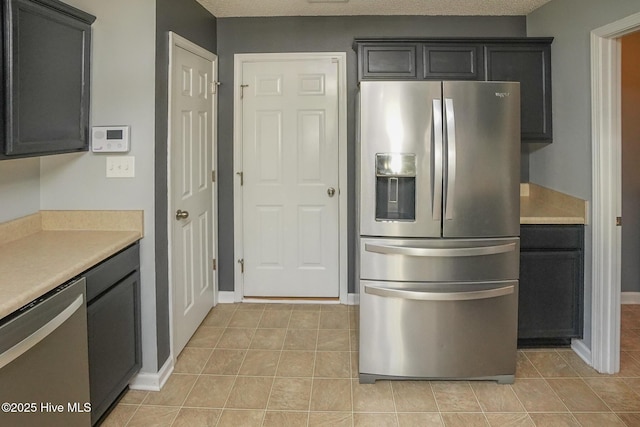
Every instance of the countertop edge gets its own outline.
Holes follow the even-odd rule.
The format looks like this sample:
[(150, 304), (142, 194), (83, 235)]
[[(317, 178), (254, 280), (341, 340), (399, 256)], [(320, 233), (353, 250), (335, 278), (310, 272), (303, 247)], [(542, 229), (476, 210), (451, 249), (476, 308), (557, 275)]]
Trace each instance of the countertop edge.
[(522, 183), (520, 187), (521, 191), (521, 199), (520, 224), (579, 224), (586, 225), (588, 214), (588, 202), (584, 200), (532, 183)]
[[(49, 271), (45, 281), (41, 278), (30, 280), (27, 276), (20, 281), (8, 283), (0, 282), (0, 319), (14, 312), (35, 299), (45, 294), (56, 287), (69, 281), (115, 254), (142, 239), (142, 234), (134, 231), (125, 231), (123, 232), (100, 232), (112, 235), (107, 238), (109, 242), (101, 248), (83, 252), (83, 257), (69, 262), (69, 264), (56, 271)], [(44, 231), (28, 237), (36, 243), (40, 235), (52, 233)], [(69, 236), (69, 233), (92, 233), (87, 231), (73, 232), (64, 232), (58, 232)], [(30, 273), (26, 272), (25, 277)]]
[(142, 239), (144, 235), (143, 210), (113, 211), (50, 211), (44, 210), (0, 224), (0, 319), (10, 314), (56, 287), (69, 281), (120, 251)]

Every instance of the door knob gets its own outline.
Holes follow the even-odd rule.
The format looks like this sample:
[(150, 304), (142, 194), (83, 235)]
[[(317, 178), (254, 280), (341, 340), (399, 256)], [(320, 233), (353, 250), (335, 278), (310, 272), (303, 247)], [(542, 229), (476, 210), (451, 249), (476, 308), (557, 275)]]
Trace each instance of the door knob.
[(189, 217), (189, 212), (187, 211), (183, 211), (179, 209), (176, 212), (176, 220), (185, 219)]
[(329, 197), (333, 197), (335, 194), (335, 189), (332, 187), (331, 187), (327, 189), (327, 193)]

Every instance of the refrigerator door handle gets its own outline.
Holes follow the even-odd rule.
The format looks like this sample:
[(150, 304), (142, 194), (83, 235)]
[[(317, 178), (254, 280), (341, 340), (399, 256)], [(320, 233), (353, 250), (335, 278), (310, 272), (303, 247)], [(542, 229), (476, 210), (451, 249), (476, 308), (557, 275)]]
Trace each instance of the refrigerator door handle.
[(480, 256), (491, 255), (510, 252), (516, 250), (516, 243), (512, 243), (490, 246), (455, 248), (431, 248), (413, 247), (386, 245), (382, 245), (367, 243), (365, 245), (365, 251), (378, 253), (388, 255), (400, 255), (426, 257), (459, 257)]
[(445, 105), (446, 136), (447, 146), (447, 181), (445, 197), (446, 198), (445, 207), (445, 220), (452, 220), (454, 217), (454, 197), (456, 185), (456, 143), (455, 120), (453, 101), (451, 98), (445, 98)]
[(436, 222), (441, 220), (442, 189), (443, 169), (443, 139), (442, 116), (442, 104), (440, 99), (433, 99), (432, 104), (432, 120), (434, 140), (433, 159), (433, 170), (434, 172), (432, 184), (432, 217)]
[(514, 293), (515, 286), (511, 285), (498, 288), (489, 289), (478, 291), (448, 292), (433, 292), (398, 289), (393, 289), (381, 287), (376, 287), (367, 285), (364, 287), (365, 293), (378, 296), (385, 297), (398, 298), (410, 300), (435, 301), (455, 301), (476, 300), (500, 297)]

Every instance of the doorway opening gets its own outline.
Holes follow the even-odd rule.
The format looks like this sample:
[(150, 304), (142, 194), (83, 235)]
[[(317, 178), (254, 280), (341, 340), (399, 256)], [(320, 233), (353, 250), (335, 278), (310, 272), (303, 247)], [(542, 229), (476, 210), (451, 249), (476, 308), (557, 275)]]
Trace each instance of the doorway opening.
[(592, 340), (590, 352), (581, 342), (574, 343), (574, 350), (586, 360), (590, 360), (593, 367), (600, 372), (612, 374), (620, 370), (621, 256), (621, 227), (616, 226), (616, 218), (621, 216), (622, 183), (621, 172), (621, 85), (620, 37), (640, 30), (640, 12), (592, 31), (591, 36), (592, 114), (592, 186), (593, 190), (592, 205), (593, 230), (592, 235), (593, 258), (592, 267)]

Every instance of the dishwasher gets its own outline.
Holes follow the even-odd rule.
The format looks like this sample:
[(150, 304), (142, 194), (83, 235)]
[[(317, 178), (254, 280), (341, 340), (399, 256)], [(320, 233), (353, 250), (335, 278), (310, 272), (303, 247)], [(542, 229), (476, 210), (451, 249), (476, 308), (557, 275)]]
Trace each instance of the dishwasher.
[(85, 278), (81, 278), (60, 286), (23, 307), (0, 322), (0, 426), (40, 427), (85, 427), (91, 425), (90, 413), (86, 302)]

